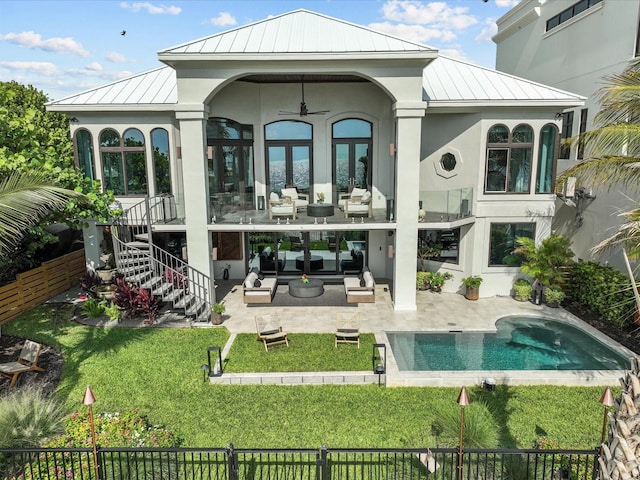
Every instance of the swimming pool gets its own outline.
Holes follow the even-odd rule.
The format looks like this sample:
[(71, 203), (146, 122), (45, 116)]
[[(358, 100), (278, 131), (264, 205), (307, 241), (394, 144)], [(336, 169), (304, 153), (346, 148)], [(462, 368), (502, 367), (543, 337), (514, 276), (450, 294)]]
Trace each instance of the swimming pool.
[(630, 368), (629, 359), (575, 326), (548, 318), (509, 316), (496, 321), (496, 332), (447, 332), (443, 333), (387, 332), (387, 337), (399, 371), (421, 371), (536, 370), (540, 371), (623, 370)]

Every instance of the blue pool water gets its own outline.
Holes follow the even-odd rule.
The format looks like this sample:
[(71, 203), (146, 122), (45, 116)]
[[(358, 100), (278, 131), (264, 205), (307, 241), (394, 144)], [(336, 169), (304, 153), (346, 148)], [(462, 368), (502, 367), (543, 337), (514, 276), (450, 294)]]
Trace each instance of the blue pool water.
[(429, 333), (416, 332), (386, 333), (400, 371), (487, 370), (624, 370), (630, 367), (629, 359), (605, 345), (577, 327), (547, 318), (538, 318), (513, 316), (502, 318), (496, 322), (497, 332)]

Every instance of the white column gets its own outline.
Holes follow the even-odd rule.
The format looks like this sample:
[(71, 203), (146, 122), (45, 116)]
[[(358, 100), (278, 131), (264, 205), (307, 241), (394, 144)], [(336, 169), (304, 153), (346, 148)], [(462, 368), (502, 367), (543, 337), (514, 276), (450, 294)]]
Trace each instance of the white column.
[(396, 159), (395, 202), (396, 221), (397, 225), (395, 245), (394, 284), (394, 310), (416, 310), (416, 292), (415, 281), (417, 269), (417, 259), (418, 209), (420, 182), (421, 132), (426, 106), (425, 102), (398, 102), (394, 105), (396, 120)]
[[(179, 111), (175, 114), (180, 126), (180, 139), (182, 158), (182, 169), (188, 262), (190, 266), (207, 275), (211, 278), (213, 285), (213, 274), (210, 260), (211, 236), (207, 228), (209, 195), (208, 186), (208, 170), (206, 154), (206, 122), (208, 113), (203, 104), (200, 110)], [(214, 301), (212, 284), (209, 298)]]

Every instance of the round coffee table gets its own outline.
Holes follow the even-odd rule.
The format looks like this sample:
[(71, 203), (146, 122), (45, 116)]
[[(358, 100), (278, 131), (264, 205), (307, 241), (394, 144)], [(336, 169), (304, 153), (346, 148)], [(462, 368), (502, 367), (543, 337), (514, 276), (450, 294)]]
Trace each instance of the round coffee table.
[(325, 217), (334, 216), (334, 208), (333, 204), (329, 203), (312, 203), (307, 206), (307, 216), (314, 217)]
[(320, 296), (324, 293), (324, 283), (322, 280), (314, 279), (308, 279), (308, 283), (304, 283), (299, 279), (289, 281), (288, 288), (290, 296), (301, 298), (310, 298)]
[[(310, 270), (313, 271), (321, 270), (324, 268), (323, 261), (323, 257), (318, 255), (310, 255), (309, 260)], [(296, 265), (296, 269), (304, 271), (304, 255), (295, 258)]]

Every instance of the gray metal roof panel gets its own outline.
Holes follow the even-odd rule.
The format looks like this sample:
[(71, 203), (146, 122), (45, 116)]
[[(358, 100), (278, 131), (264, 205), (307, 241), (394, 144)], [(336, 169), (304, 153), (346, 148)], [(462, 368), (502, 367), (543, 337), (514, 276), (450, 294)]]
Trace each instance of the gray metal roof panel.
[(352, 23), (306, 10), (298, 10), (284, 14), (166, 49), (159, 52), (159, 56), (190, 53), (199, 54), (263, 53), (309, 53), (348, 52), (352, 53), (373, 52), (387, 53), (398, 52), (435, 51), (431, 47), (408, 41)]
[(139, 74), (99, 87), (74, 95), (52, 101), (47, 104), (53, 106), (111, 105), (162, 104), (172, 104), (177, 103), (177, 84), (175, 70), (167, 66), (156, 69)]
[(573, 102), (584, 100), (581, 96), (497, 71), (440, 55), (425, 68), (423, 76), (423, 83), (426, 100), (439, 102), (482, 101), (541, 101), (565, 100)]

